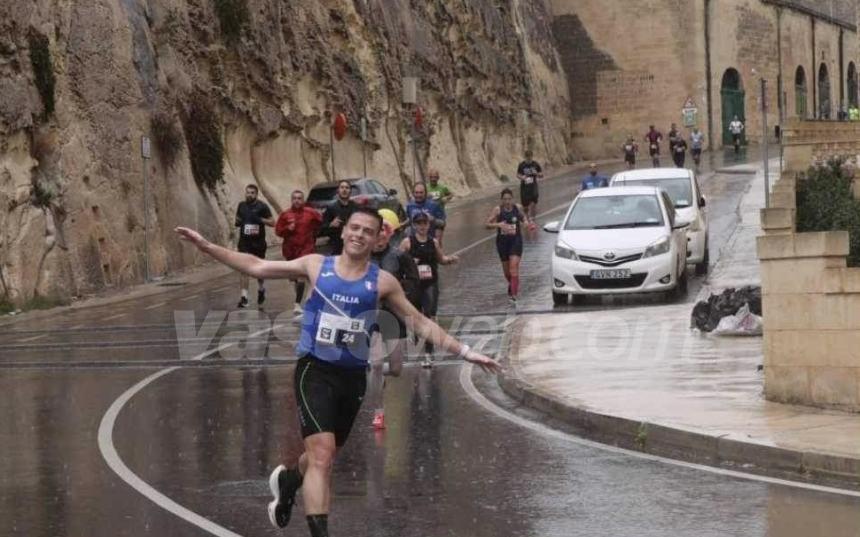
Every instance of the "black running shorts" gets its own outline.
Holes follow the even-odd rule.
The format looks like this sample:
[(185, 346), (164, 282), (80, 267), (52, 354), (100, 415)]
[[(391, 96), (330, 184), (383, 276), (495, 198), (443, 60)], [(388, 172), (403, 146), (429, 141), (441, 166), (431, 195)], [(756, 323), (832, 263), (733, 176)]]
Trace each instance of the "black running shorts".
[(366, 369), (347, 369), (327, 363), (309, 355), (299, 359), (295, 373), (294, 387), (303, 438), (322, 432), (334, 433), (337, 447), (344, 445), (360, 408), (366, 387)]
[(523, 249), (523, 242), (521, 234), (518, 234), (512, 237), (497, 236), (496, 242), (497, 252), (501, 261), (505, 262), (509, 260), (511, 256), (517, 256), (522, 257)]
[(253, 241), (239, 240), (237, 248), (239, 252), (250, 254), (262, 259), (266, 258), (267, 245), (265, 241)]
[(521, 204), (526, 207), (532, 203), (537, 203), (539, 195), (538, 191), (538, 187), (537, 183), (528, 184), (521, 183), (520, 190)]

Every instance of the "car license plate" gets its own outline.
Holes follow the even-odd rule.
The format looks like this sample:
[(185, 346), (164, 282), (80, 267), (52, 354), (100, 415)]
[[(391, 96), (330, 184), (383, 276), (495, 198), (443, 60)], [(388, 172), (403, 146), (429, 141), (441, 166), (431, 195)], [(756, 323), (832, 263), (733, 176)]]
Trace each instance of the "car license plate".
[(631, 278), (631, 273), (630, 269), (613, 269), (609, 270), (592, 270), (590, 275), (592, 279), (626, 279)]

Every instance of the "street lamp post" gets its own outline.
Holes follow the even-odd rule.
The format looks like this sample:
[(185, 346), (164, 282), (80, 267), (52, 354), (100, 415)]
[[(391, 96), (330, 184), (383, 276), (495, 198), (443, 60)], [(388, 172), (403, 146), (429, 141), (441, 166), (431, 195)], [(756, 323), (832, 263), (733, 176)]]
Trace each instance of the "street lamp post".
[(762, 148), (764, 172), (765, 207), (769, 207), (769, 169), (768, 146), (768, 134), (767, 111), (767, 96), (766, 92), (767, 88), (767, 82), (763, 77), (761, 80), (761, 98), (762, 120), (762, 127), (763, 131), (762, 136)]
[(145, 282), (150, 282), (149, 251), (148, 244), (149, 222), (149, 211), (148, 207), (149, 201), (148, 175), (147, 170), (148, 166), (147, 162), (151, 156), (151, 146), (150, 139), (146, 136), (141, 136), (141, 153), (143, 168), (143, 200), (144, 222), (144, 272)]

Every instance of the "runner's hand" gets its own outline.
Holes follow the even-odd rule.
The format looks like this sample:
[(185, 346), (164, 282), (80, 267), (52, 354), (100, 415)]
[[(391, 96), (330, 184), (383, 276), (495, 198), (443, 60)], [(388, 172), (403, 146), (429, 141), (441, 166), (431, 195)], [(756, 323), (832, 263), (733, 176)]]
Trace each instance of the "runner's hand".
[(466, 361), (479, 366), (486, 373), (498, 374), (502, 369), (501, 365), (493, 359), (471, 350), (463, 357)]
[(184, 240), (190, 242), (199, 248), (207, 242), (205, 238), (201, 234), (194, 230), (189, 228), (183, 227), (176, 227), (175, 232), (179, 235), (181, 240)]

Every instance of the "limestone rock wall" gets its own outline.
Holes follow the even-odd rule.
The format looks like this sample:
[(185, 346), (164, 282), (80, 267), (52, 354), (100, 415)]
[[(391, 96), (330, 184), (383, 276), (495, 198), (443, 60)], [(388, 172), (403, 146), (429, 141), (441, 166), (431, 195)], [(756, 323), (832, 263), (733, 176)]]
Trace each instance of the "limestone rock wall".
[[(149, 249), (152, 274), (162, 274), (200, 261), (196, 254), (178, 244), (171, 231), (175, 225), (192, 225), (223, 244), (233, 240), (232, 215), (245, 183), (259, 184), (263, 197), (277, 209), (288, 203), (288, 192), (332, 178), (328, 110), (342, 111), (349, 119), (349, 134), (333, 146), (337, 178), (362, 175), (366, 155), (368, 173), (402, 193), (429, 166), (437, 167), (458, 195), (496, 182), (502, 174), (512, 175), (525, 147), (531, 146), (540, 159), (554, 165), (568, 160), (569, 95), (550, 29), (552, 20), (545, 0), (428, 0), (322, 0), (315, 2), (280, 0), (39, 0), (0, 3), (0, 297), (20, 304), (35, 295), (65, 298), (142, 280), (145, 216), (150, 222)], [(193, 177), (188, 142), (190, 109), (205, 100), (216, 115), (224, 148), (224, 181), (212, 189), (198, 186)], [(32, 61), (34, 36), (47, 40), (55, 83), (53, 113), (48, 114)], [(167, 123), (176, 138), (166, 152), (153, 143), (153, 158), (145, 163), (151, 195), (144, 205), (140, 136), (158, 137)], [(420, 79), (418, 99), (425, 116), (424, 127), (409, 137), (413, 111), (400, 103), (404, 75)], [(215, 5), (236, 6), (238, 17), (221, 19)], [(368, 142), (359, 140), (359, 117), (368, 118)], [(245, 18), (238, 33), (230, 25)]]

